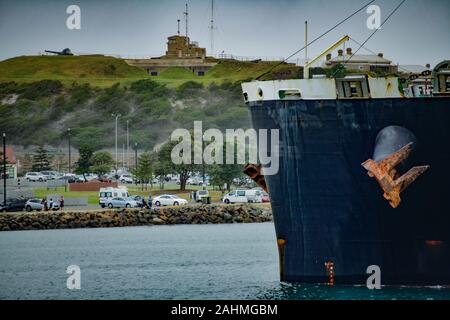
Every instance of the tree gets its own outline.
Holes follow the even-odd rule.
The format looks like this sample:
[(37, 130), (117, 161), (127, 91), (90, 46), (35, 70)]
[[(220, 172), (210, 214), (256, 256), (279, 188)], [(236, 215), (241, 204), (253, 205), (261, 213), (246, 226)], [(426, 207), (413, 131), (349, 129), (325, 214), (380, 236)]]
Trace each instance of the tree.
[[(225, 160), (226, 154), (226, 145), (231, 149), (232, 144), (224, 144), (223, 149), (223, 164), (214, 164), (206, 166), (206, 171), (210, 177), (211, 183), (218, 186), (221, 191), (222, 187), (226, 184), (229, 191), (234, 179), (238, 178), (243, 176), (243, 164), (237, 164), (237, 156), (236, 152), (235, 154), (234, 164), (226, 164)], [(234, 145), (236, 146), (236, 142)]]
[(90, 171), (98, 175), (98, 176), (102, 176), (111, 171), (112, 168), (114, 164), (114, 160), (109, 152), (100, 151), (93, 154), (90, 160)]
[(147, 185), (148, 181), (152, 179), (153, 173), (153, 160), (151, 156), (148, 152), (144, 152), (146, 153), (141, 154), (138, 159), (138, 164), (137, 168), (132, 171), (133, 175), (141, 182), (141, 187), (143, 191), (144, 189), (144, 184), (147, 189)]
[(47, 150), (40, 146), (35, 152), (32, 159), (32, 170), (40, 172), (40, 171), (51, 170), (50, 163), (50, 161)]
[(165, 174), (174, 173), (179, 175), (180, 179), (180, 190), (186, 190), (186, 183), (190, 176), (195, 172), (200, 170), (200, 166), (193, 164), (193, 157), (191, 154), (191, 163), (185, 164), (186, 163), (178, 164), (174, 164), (172, 160), (171, 155), (172, 150), (178, 143), (178, 141), (170, 141), (163, 145), (159, 151), (157, 156), (158, 158), (158, 169), (165, 172)]
[(173, 172), (173, 170), (170, 162), (164, 161), (158, 159), (154, 164), (154, 173), (160, 182), (159, 188), (164, 190), (165, 177), (169, 174)]
[(85, 178), (85, 174), (89, 173), (91, 165), (91, 161), (93, 153), (93, 148), (89, 145), (84, 145), (79, 148), (79, 154), (80, 156), (78, 160), (75, 164), (76, 165), (75, 172), (78, 174), (82, 174)]

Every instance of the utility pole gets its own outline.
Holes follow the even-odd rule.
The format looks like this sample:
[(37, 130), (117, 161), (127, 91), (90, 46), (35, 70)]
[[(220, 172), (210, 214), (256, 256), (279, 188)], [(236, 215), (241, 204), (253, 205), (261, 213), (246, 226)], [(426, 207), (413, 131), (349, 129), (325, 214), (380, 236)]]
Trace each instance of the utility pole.
[(138, 163), (138, 159), (137, 155), (138, 149), (138, 144), (139, 143), (135, 142), (135, 169), (137, 172)]
[(68, 135), (68, 154), (69, 160), (68, 169), (69, 173), (72, 173), (71, 168), (71, 128), (69, 128), (67, 129)]
[(177, 35), (180, 36), (180, 19), (178, 19), (177, 22), (178, 24)]
[(126, 144), (127, 144), (126, 147), (126, 166), (128, 170), (129, 164), (129, 120), (127, 120), (126, 123), (127, 127)]
[(185, 8), (186, 8), (184, 13), (185, 17), (185, 31), (186, 41), (186, 45), (189, 45), (188, 30), (188, 4), (186, 1)]
[(118, 118), (121, 117), (121, 114), (112, 114), (112, 118), (113, 116), (115, 119), (115, 162), (116, 174), (117, 174), (118, 156)]
[(125, 166), (125, 144), (123, 144), (122, 153), (122, 168), (126, 167)]
[(3, 139), (3, 202), (5, 209), (6, 207), (6, 199), (7, 195), (6, 190), (6, 134), (4, 131), (2, 135)]

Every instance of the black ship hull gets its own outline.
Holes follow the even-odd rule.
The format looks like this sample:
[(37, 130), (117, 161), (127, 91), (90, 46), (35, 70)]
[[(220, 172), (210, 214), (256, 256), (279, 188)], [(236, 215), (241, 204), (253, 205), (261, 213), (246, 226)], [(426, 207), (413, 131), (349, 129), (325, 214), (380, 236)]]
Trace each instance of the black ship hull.
[[(265, 177), (271, 200), (277, 236), (279, 240), (281, 276), (284, 281), (321, 283), (330, 281), (330, 270), (326, 263), (332, 263), (334, 282), (349, 284), (365, 284), (369, 275), (366, 269), (373, 264), (380, 267), (382, 284), (421, 285), (450, 285), (450, 98), (393, 99), (306, 100), (284, 101), (274, 100), (249, 103), (252, 123), (255, 129), (280, 129), (280, 166), (277, 174)], [(376, 180), (368, 176), (368, 172), (361, 164), (373, 156), (376, 137), (383, 128), (394, 125), (403, 127), (411, 131), (417, 139), (417, 147), (408, 159), (407, 166), (430, 165), (429, 169), (401, 193), (401, 204), (394, 209), (383, 196), (383, 192)]]

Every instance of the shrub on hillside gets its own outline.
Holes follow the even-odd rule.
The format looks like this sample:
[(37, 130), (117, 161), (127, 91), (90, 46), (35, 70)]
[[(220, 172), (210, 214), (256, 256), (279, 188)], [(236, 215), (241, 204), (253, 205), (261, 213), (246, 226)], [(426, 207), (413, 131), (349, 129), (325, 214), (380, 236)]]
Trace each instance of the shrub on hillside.
[(144, 79), (142, 80), (136, 81), (131, 84), (130, 89), (133, 92), (139, 94), (149, 95), (153, 97), (161, 97), (169, 95), (169, 91), (164, 84), (161, 84), (149, 79)]
[(193, 81), (188, 81), (179, 86), (177, 90), (177, 98), (181, 99), (190, 98), (194, 97), (196, 93), (204, 88), (202, 83), (197, 82)]
[(78, 104), (80, 104), (84, 103), (91, 98), (92, 94), (92, 89), (88, 83), (80, 85), (76, 83), (75, 82), (69, 90), (70, 95), (71, 93), (71, 102)]
[(43, 80), (41, 81), (35, 82), (25, 85), (24, 86), (21, 93), (21, 98), (32, 100), (36, 100), (42, 98), (51, 97), (49, 96), (60, 94), (63, 88), (63, 84), (57, 80)]

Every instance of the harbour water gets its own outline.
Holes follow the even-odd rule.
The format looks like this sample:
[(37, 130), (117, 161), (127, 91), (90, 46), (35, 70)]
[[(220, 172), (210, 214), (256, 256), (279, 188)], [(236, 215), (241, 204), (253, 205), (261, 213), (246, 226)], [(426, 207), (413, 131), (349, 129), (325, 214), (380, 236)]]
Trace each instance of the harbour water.
[[(386, 287), (373, 291), (361, 286), (339, 286), (288, 284), (278, 282), (278, 256), (275, 241), (274, 227), (272, 223), (254, 224), (157, 226), (102, 229), (51, 230), (35, 231), (0, 232), (0, 299), (287, 299), (450, 299), (450, 289), (439, 287), (426, 288), (408, 287)], [(69, 265), (78, 265), (81, 270), (81, 290), (69, 290), (65, 284), (69, 275), (65, 272)]]

